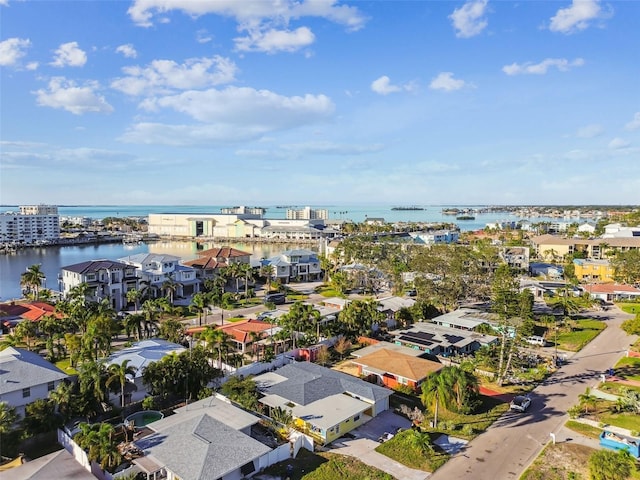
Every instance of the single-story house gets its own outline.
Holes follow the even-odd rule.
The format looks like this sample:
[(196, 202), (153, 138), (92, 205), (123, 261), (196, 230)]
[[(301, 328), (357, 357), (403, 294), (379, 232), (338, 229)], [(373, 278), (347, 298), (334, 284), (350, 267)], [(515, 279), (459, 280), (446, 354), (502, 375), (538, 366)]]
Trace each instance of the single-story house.
[[(270, 464), (269, 459), (270, 447), (251, 436), (251, 427), (259, 422), (259, 418), (214, 396), (176, 410), (176, 414), (146, 425), (153, 433), (133, 442), (145, 454), (132, 462), (149, 478), (164, 478), (168, 480), (207, 480), (211, 479), (238, 480), (252, 476), (256, 472)], [(163, 472), (167, 477), (161, 477)]]
[(438, 371), (444, 367), (441, 363), (417, 357), (414, 355), (407, 355), (396, 350), (392, 349), (381, 348), (374, 352), (351, 361), (358, 366), (358, 375), (364, 375), (368, 381), (375, 381), (376, 384), (381, 384), (390, 388), (395, 388), (401, 385), (409, 386), (416, 391), (428, 375)]
[(267, 409), (282, 408), (290, 411), (294, 419), (296, 427), (323, 444), (327, 444), (338, 438), (389, 408), (389, 398), (393, 392), (386, 388), (371, 384), (353, 376), (308, 362), (294, 362), (278, 369), (258, 376), (254, 378), (263, 396), (258, 401)]
[(444, 327), (470, 331), (475, 330), (480, 325), (490, 323), (492, 319), (491, 314), (470, 308), (460, 308), (460, 309), (441, 315), (430, 320), (434, 324)]
[(0, 399), (16, 409), (16, 413), (23, 417), (25, 413), (25, 406), (39, 399), (46, 399), (51, 391), (55, 389), (59, 383), (69, 378), (67, 374), (38, 354), (25, 349), (8, 347), (0, 352)]
[(474, 352), (484, 345), (489, 345), (498, 342), (498, 337), (481, 333), (453, 328), (443, 327), (430, 322), (416, 322), (409, 328), (391, 332), (394, 337), (394, 342), (398, 344), (414, 348), (435, 356), (468, 355)]
[(589, 284), (582, 287), (585, 291), (589, 293), (590, 297), (594, 299), (600, 299), (604, 301), (635, 300), (640, 299), (640, 289), (637, 288), (630, 285), (620, 284)]

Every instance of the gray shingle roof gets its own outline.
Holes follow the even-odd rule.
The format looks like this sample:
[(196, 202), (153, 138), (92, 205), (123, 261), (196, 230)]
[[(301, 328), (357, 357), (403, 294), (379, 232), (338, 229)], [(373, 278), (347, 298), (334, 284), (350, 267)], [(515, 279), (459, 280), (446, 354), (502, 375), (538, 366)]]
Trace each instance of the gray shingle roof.
[(299, 405), (306, 405), (331, 395), (347, 392), (370, 401), (377, 401), (391, 395), (391, 390), (364, 381), (356, 377), (308, 362), (299, 362), (286, 365), (274, 372), (288, 379), (265, 388), (265, 393), (278, 395)]
[(0, 352), (0, 394), (21, 390), (25, 388), (43, 384), (68, 378), (68, 375), (46, 360), (38, 354), (20, 348), (8, 347)]
[(245, 434), (207, 415), (203, 414), (172, 425), (136, 442), (136, 445), (148, 455), (184, 480), (216, 480), (269, 452), (270, 448)]
[(129, 360), (128, 365), (136, 368), (135, 377), (141, 377), (145, 368), (151, 363), (155, 362), (172, 353), (179, 353), (187, 350), (181, 345), (161, 339), (148, 339), (134, 343), (132, 346), (116, 352), (106, 359), (106, 364), (117, 364), (121, 365), (125, 360)]
[(105, 260), (93, 260), (79, 263), (62, 267), (62, 270), (65, 270), (81, 274), (84, 274), (92, 272), (96, 272), (102, 269), (110, 269), (116, 267), (121, 268), (125, 268), (129, 266), (120, 262), (109, 260), (103, 259)]

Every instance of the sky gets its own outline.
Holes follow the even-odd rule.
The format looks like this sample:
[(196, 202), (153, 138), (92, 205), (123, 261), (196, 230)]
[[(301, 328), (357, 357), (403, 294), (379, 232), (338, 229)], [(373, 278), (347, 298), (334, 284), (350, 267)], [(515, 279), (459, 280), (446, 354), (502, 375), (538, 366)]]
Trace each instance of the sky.
[(199, 0), (34, 1), (0, 0), (0, 204), (161, 205), (378, 205), (387, 204), (626, 205), (640, 202), (640, 1), (569, 0), (472, 1)]

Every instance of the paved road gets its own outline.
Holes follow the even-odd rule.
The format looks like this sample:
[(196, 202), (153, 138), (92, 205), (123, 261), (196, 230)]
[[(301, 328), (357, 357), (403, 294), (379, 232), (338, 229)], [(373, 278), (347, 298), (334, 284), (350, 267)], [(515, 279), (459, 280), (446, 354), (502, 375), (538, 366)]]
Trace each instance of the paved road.
[(615, 307), (605, 312), (589, 312), (590, 316), (599, 317), (606, 321), (609, 326), (603, 332), (580, 352), (569, 358), (568, 363), (532, 392), (533, 403), (527, 414), (506, 413), (483, 434), (470, 443), (465, 450), (458, 454), (429, 478), (436, 480), (462, 479), (485, 480), (500, 480), (517, 479), (538, 455), (541, 450), (550, 440), (551, 432), (561, 437), (566, 435), (562, 429), (567, 417), (565, 411), (577, 402), (578, 395), (584, 392), (587, 387), (597, 384), (601, 373), (614, 365), (625, 353), (632, 341), (619, 327), (623, 320), (634, 316), (625, 314)]

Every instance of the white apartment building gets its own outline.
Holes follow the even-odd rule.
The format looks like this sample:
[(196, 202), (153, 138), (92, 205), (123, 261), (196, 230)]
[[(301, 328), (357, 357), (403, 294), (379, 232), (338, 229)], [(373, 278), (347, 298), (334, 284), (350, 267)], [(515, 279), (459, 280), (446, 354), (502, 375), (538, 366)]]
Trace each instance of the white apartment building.
[(60, 239), (60, 224), (57, 206), (45, 205), (33, 205), (29, 206), (20, 206), (20, 212), (7, 212), (0, 214), (0, 243), (9, 243), (32, 244), (36, 243), (54, 241)]
[(324, 220), (328, 219), (328, 211), (325, 209), (313, 209), (308, 206), (301, 209), (287, 209), (286, 214), (286, 218), (291, 220), (304, 219), (320, 219)]

